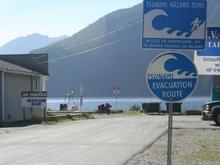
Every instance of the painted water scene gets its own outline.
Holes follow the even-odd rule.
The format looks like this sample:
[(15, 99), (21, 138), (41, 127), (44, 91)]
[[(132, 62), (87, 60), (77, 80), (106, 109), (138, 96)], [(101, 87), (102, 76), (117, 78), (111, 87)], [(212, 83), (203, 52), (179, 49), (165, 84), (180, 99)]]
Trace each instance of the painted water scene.
[(220, 0), (215, 0), (86, 0), (79, 1), (67, 0), (55, 0), (51, 1), (39, 0), (1, 0), (0, 15), (0, 133), (0, 165), (173, 165), (220, 165), (220, 159), (220, 24)]

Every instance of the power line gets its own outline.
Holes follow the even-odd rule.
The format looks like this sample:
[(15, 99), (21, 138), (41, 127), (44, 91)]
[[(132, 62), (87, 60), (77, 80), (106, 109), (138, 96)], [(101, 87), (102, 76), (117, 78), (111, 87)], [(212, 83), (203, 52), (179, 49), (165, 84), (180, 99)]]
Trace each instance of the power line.
[(105, 37), (121, 31), (131, 27), (142, 22), (143, 21), (137, 21), (134, 23), (129, 24), (126, 26), (120, 27), (119, 29), (109, 32), (93, 38), (83, 42), (81, 42), (77, 45), (76, 46), (85, 44), (92, 41), (103, 38)]
[[(122, 41), (125, 40), (129, 39), (130, 38), (134, 36), (129, 36), (131, 37), (126, 37), (118, 40), (107, 43), (97, 47), (84, 50), (82, 50), (78, 52), (68, 55), (60, 57), (56, 57), (52, 59), (45, 61), (44, 61), (37, 63), (37, 65), (49, 62), (53, 62), (64, 59), (74, 56), (86, 53), (102, 48), (109, 46)], [(141, 23), (143, 21), (137, 21), (134, 23), (132, 23), (122, 27), (118, 29), (101, 35), (88, 40), (83, 42), (81, 42), (77, 45), (74, 46), (76, 47), (80, 45), (86, 44), (86, 43), (94, 41), (105, 37), (121, 31), (136, 25)]]
[(74, 56), (79, 55), (93, 51), (99, 49), (109, 46), (122, 41), (125, 40), (126, 40), (133, 37), (134, 35), (127, 37), (114, 41), (110, 42), (94, 48), (86, 49), (88, 50), (83, 50), (73, 54), (68, 55), (61, 57), (54, 58), (50, 60), (46, 61), (44, 61), (37, 63), (38, 65), (41, 64), (49, 62), (53, 62), (64, 59)]

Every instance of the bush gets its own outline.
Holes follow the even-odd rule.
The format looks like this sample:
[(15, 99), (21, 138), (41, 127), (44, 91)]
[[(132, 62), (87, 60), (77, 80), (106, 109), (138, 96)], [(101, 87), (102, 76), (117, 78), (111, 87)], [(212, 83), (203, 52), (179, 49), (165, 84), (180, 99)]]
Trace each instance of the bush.
[(94, 119), (94, 116), (90, 115), (92, 114), (86, 113), (82, 113), (82, 117), (84, 117), (86, 119)]
[(114, 114), (119, 114), (125, 112), (122, 110), (112, 110), (111, 113)]
[(128, 111), (141, 111), (141, 106), (135, 105), (134, 105), (128, 109), (130, 110)]

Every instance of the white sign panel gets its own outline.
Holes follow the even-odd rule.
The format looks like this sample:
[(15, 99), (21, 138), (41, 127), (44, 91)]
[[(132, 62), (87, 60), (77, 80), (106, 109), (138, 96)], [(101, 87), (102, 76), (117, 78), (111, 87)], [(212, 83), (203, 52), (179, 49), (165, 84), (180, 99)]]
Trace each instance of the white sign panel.
[(115, 95), (120, 94), (120, 88), (118, 87), (113, 87), (113, 92)]
[(220, 75), (220, 27), (209, 27), (208, 30), (208, 36), (206, 46), (207, 44), (207, 50), (201, 51), (195, 51), (194, 56), (194, 61), (198, 69), (199, 76), (200, 75)]
[(31, 92), (27, 91), (29, 92), (23, 92), (21, 93), (22, 101), (22, 107), (26, 108), (39, 107), (46, 107), (47, 105), (47, 92), (43, 91), (37, 92)]

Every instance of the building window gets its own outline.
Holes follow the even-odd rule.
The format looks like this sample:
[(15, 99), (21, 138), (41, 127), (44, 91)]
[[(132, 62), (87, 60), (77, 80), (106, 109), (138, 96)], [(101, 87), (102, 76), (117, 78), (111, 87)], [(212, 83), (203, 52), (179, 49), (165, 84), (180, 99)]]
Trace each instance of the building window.
[(32, 79), (32, 90), (38, 90), (38, 86), (39, 82), (38, 84), (38, 78), (34, 77)]

